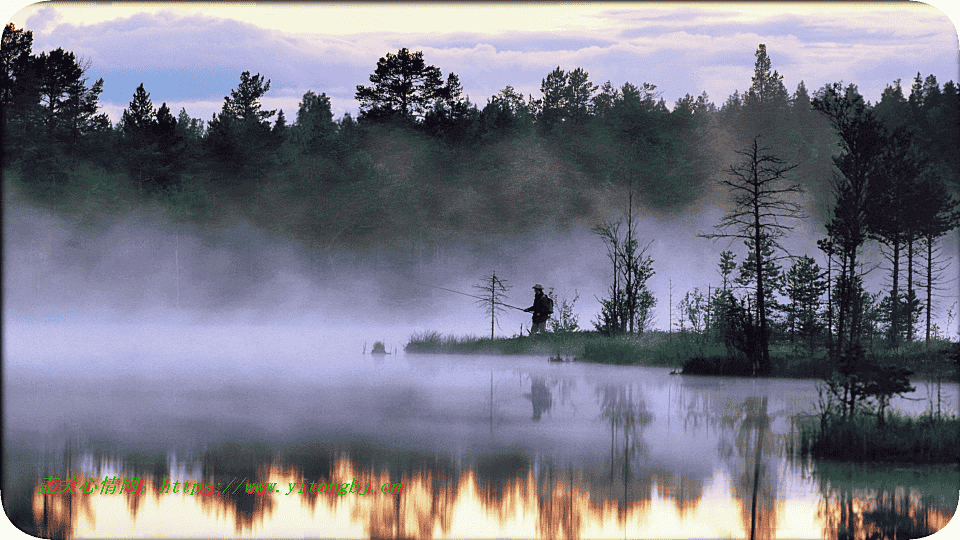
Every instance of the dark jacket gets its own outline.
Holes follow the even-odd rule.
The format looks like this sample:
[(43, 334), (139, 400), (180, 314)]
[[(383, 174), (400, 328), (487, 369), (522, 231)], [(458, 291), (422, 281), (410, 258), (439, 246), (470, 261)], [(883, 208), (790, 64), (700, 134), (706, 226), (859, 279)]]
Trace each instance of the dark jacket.
[(547, 295), (542, 293), (535, 296), (533, 307), (532, 306), (523, 311), (534, 312), (532, 322), (535, 324), (541, 323), (547, 321), (552, 311), (550, 307), (550, 302)]

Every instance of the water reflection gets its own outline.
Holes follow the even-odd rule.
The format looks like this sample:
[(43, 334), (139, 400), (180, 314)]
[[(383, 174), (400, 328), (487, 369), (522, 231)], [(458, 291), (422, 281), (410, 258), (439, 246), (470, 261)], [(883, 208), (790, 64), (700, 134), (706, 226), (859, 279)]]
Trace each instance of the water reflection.
[(780, 460), (775, 460), (775, 439), (770, 429), (771, 419), (768, 413), (768, 397), (749, 397), (729, 409), (722, 422), (735, 433), (734, 444), (731, 448), (726, 443), (727, 439), (722, 437), (720, 451), (727, 456), (731, 473), (731, 491), (739, 507), (739, 512), (744, 529), (751, 540), (774, 538), (777, 524), (778, 480), (779, 476), (778, 465)]
[(534, 376), (531, 382), (531, 392), (523, 395), (532, 401), (533, 413), (532, 419), (536, 421), (540, 420), (543, 412), (550, 410), (553, 402), (552, 395), (543, 378)]
[[(783, 388), (725, 380), (669, 377), (667, 371), (598, 369), (577, 367), (496, 369), (480, 365), (467, 380), (460, 374), (412, 378), (410, 383), (387, 385), (380, 395), (390, 397), (360, 414), (293, 417), (298, 435), (259, 443), (236, 431), (221, 439), (212, 436), (194, 450), (168, 450), (143, 442), (135, 449), (118, 445), (128, 434), (106, 433), (96, 439), (68, 436), (55, 454), (26, 443), (14, 465), (14, 475), (29, 479), (11, 493), (29, 517), (15, 522), (33, 534), (46, 537), (145, 537), (169, 534), (170, 523), (178, 522), (177, 536), (437, 538), (442, 537), (516, 537), (571, 538), (673, 536), (760, 538), (813, 537), (869, 539), (921, 537), (943, 528), (957, 507), (957, 467), (856, 467), (795, 461), (786, 450), (801, 408)], [(102, 483), (105, 477), (144, 478), (145, 494), (42, 495), (43, 478), (94, 478)], [(215, 495), (160, 493), (159, 488), (171, 480), (217, 486)], [(371, 487), (372, 493), (336, 495), (311, 491), (308, 486), (332, 483)], [(401, 442), (371, 435), (375, 430), (414, 431), (414, 442)], [(277, 483), (272, 493), (247, 493), (246, 483)], [(397, 493), (381, 493), (380, 486), (403, 486)], [(8, 500), (8, 461), (4, 482), (5, 504)]]
[[(214, 495), (159, 493), (159, 489), (176, 471), (138, 467), (136, 455), (122, 461), (86, 454), (59, 473), (59, 478), (140, 475), (148, 485), (146, 494), (32, 495), (36, 535), (52, 538), (112, 536), (141, 537), (160, 535), (171, 520), (185, 524), (177, 531), (186, 536), (280, 536), (327, 535), (381, 538), (427, 538), (452, 536), (574, 538), (627, 534), (642, 535), (655, 531), (668, 502), (674, 508), (680, 522), (702, 527), (705, 515), (698, 508), (706, 494), (701, 476), (669, 473), (640, 466), (627, 451), (617, 450), (613, 482), (609, 470), (555, 464), (550, 459), (517, 452), (485, 454), (460, 467), (448, 459), (430, 454), (389, 452), (374, 446), (355, 445), (348, 450), (309, 445), (272, 455), (259, 446), (228, 445), (212, 450), (184, 469), (199, 467), (200, 476), (178, 480), (226, 486), (237, 479), (276, 482), (276, 491), (267, 494), (247, 493), (246, 488)], [(814, 535), (862, 540), (917, 538), (936, 532), (950, 521), (957, 504), (947, 490), (930, 492), (929, 478), (918, 478), (915, 471), (896, 479), (855, 478), (852, 471), (839, 464), (810, 472), (821, 497), (812, 517), (820, 525)], [(764, 399), (743, 403), (735, 462), (743, 462), (742, 473), (731, 475), (731, 505), (726, 521), (702, 535), (720, 537), (725, 529), (744, 537), (777, 538), (777, 512), (786, 502), (777, 495), (777, 470), (767, 464)], [(311, 492), (310, 483), (355, 483), (360, 490), (342, 495)], [(402, 490), (395, 495), (378, 492), (381, 485), (401, 484)], [(628, 440), (626, 425), (618, 426), (621, 444)], [(360, 495), (369, 484), (374, 491)], [(723, 504), (714, 497), (710, 505)]]
[[(955, 468), (942, 477), (936, 478), (938, 471), (906, 468), (889, 472), (874, 467), (852, 464), (821, 463), (816, 465), (815, 478), (821, 501), (818, 506), (817, 515), (823, 522), (822, 533), (825, 537), (854, 540), (873, 540), (919, 538), (940, 530), (952, 519), (957, 507), (955, 491), (960, 479)], [(932, 484), (940, 489), (930, 489)]]

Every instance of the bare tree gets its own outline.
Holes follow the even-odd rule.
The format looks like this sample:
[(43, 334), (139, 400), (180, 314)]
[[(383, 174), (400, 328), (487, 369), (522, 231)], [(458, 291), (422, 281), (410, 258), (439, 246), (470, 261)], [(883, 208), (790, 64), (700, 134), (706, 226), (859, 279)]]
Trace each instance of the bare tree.
[(494, 339), (494, 332), (496, 321), (496, 316), (506, 312), (502, 300), (510, 287), (506, 285), (505, 281), (500, 279), (493, 273), (483, 278), (480, 284), (474, 286), (474, 288), (481, 292), (482, 297), (477, 302), (491, 316), (491, 340)]
[(747, 150), (736, 152), (744, 158), (739, 164), (730, 167), (728, 178), (720, 181), (721, 185), (729, 189), (734, 208), (726, 214), (716, 228), (720, 232), (698, 235), (705, 238), (742, 238), (750, 250), (749, 256), (756, 284), (756, 324), (759, 331), (752, 349), (751, 358), (755, 372), (762, 374), (770, 373), (772, 366), (769, 355), (769, 331), (767, 323), (767, 307), (765, 301), (772, 285), (764, 282), (768, 263), (775, 259), (770, 253), (775, 249), (785, 252), (777, 240), (793, 228), (782, 222), (786, 219), (801, 219), (805, 217), (799, 204), (791, 199), (803, 192), (799, 184), (785, 183), (785, 175), (796, 166), (786, 164), (780, 159), (769, 153), (770, 148), (760, 146), (759, 137), (755, 137)]
[(633, 191), (631, 183), (625, 231), (621, 233), (621, 228), (624, 224), (623, 220), (608, 222), (594, 227), (592, 231), (603, 239), (608, 249), (608, 256), (613, 265), (613, 282), (610, 288), (610, 297), (601, 301), (602, 309), (597, 326), (599, 330), (612, 334), (624, 333), (641, 333), (650, 325), (656, 300), (645, 284), (655, 273), (652, 267), (653, 259), (646, 253), (652, 241), (642, 248), (638, 243), (634, 216), (632, 212)]

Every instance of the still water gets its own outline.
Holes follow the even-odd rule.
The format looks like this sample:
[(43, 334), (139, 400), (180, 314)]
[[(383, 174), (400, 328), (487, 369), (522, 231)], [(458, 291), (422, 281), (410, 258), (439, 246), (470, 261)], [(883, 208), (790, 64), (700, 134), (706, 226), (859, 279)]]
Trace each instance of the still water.
[[(236, 328), (94, 327), (52, 329), (26, 326), (4, 329), (4, 506), (14, 524), (40, 537), (437, 537), (612, 538), (616, 537), (831, 538), (920, 538), (944, 528), (957, 509), (960, 475), (956, 466), (864, 465), (802, 460), (791, 455), (798, 427), (816, 408), (815, 380), (753, 380), (670, 375), (670, 369), (548, 362), (546, 356), (368, 355), (358, 341), (296, 328)], [(911, 400), (896, 400), (894, 408), (916, 414), (929, 407), (937, 388), (919, 381)], [(956, 413), (959, 385), (951, 383), (940, 386), (941, 408)], [(51, 496), (51, 477), (62, 481)]]

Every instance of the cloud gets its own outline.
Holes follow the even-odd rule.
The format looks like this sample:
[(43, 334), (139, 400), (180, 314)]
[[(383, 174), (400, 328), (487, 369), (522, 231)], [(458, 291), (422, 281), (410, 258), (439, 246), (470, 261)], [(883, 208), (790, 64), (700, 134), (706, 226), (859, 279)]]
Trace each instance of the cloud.
[[(398, 22), (420, 16), (416, 25), (385, 24), (382, 12), (363, 20), (364, 11), (328, 6), (298, 9), (291, 3), (277, 10), (236, 9), (205, 4), (184, 8), (164, 6), (135, 14), (126, 7), (112, 11), (124, 16), (106, 19), (111, 10), (100, 10), (97, 20), (84, 19), (86, 12), (48, 6), (33, 10), (27, 19), (35, 31), (34, 52), (62, 47), (92, 62), (87, 76), (106, 80), (102, 102), (124, 108), (141, 82), (156, 103), (195, 103), (204, 110), (187, 110), (193, 116), (219, 109), (205, 104), (218, 103), (237, 85), (241, 71), (259, 73), (271, 81), (270, 98), (278, 98), (286, 112), (306, 90), (328, 94), (337, 113), (356, 111), (355, 86), (366, 85), (379, 57), (404, 47), (423, 51), (427, 63), (459, 75), (466, 95), (480, 106), (507, 85), (538, 98), (541, 81), (554, 67), (587, 69), (594, 84), (653, 83), (670, 105), (685, 94), (707, 93), (718, 104), (735, 90), (749, 87), (757, 44), (763, 42), (789, 90), (803, 79), (812, 90), (837, 80), (856, 81), (872, 101), (893, 79), (911, 77), (918, 71), (936, 74), (942, 83), (956, 77), (956, 33), (948, 19), (936, 10), (918, 6), (873, 6), (866, 8), (758, 5), (622, 7), (595, 6), (539, 13), (537, 25), (505, 21), (493, 23), (494, 14), (517, 14), (524, 10), (394, 10)], [(472, 26), (452, 15), (477, 17)], [(315, 24), (293, 23), (294, 16)]]
[(63, 17), (61, 13), (53, 7), (48, 5), (39, 9), (31, 16), (27, 19), (26, 23), (29, 28), (39, 33), (49, 32), (53, 28), (59, 24)]

